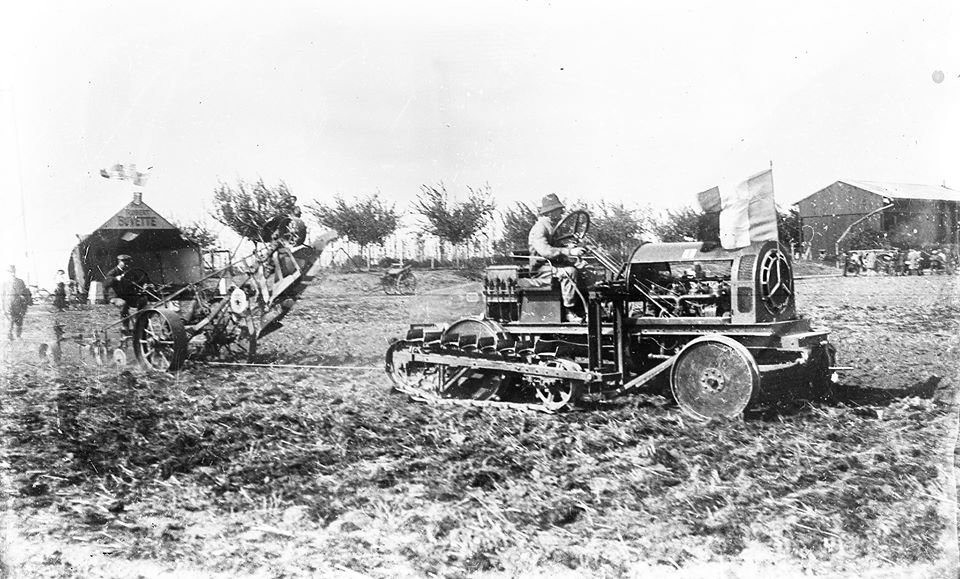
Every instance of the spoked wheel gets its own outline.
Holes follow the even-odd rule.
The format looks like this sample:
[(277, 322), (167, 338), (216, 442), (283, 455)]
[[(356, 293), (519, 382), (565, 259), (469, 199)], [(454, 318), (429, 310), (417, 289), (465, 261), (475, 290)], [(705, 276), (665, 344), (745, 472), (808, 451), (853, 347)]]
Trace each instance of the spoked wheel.
[(441, 370), (439, 365), (424, 364), (411, 361), (409, 353), (416, 347), (402, 340), (392, 343), (386, 352), (385, 370), (397, 389), (401, 391), (409, 392), (414, 389), (436, 395), (439, 391)]
[(385, 275), (382, 279), (381, 282), (384, 293), (388, 295), (394, 295), (398, 290), (398, 283), (396, 279), (389, 275)]
[(417, 280), (413, 273), (409, 271), (401, 275), (401, 276), (397, 281), (397, 286), (399, 294), (404, 295), (412, 295), (416, 293)]
[(167, 371), (174, 371), (180, 368), (186, 358), (188, 341), (183, 322), (176, 313), (163, 309), (145, 309), (138, 314), (133, 331), (133, 344), (135, 356), (142, 367), (148, 370)]
[(689, 415), (701, 420), (723, 417), (734, 417), (740, 415), (760, 388), (760, 372), (755, 360), (747, 348), (729, 337), (717, 335), (700, 337), (688, 343), (675, 360), (670, 373), (670, 381), (673, 394), (681, 409)]
[[(511, 382), (509, 373), (500, 372), (493, 370), (450, 366), (443, 369), (440, 390), (441, 397), (448, 398), (487, 400), (497, 395), (501, 386)], [(504, 336), (502, 330), (496, 323), (486, 320), (479, 320), (467, 318), (456, 322), (446, 329), (441, 337), (441, 343), (458, 343), (464, 352), (476, 351), (481, 340), (493, 339), (493, 343)]]
[[(537, 377), (536, 382), (536, 396), (540, 403), (548, 410), (557, 411), (569, 406), (582, 396), (583, 388), (582, 381), (560, 378)], [(562, 358), (557, 358), (543, 363), (543, 365), (564, 370), (581, 371), (581, 366), (574, 361)]]

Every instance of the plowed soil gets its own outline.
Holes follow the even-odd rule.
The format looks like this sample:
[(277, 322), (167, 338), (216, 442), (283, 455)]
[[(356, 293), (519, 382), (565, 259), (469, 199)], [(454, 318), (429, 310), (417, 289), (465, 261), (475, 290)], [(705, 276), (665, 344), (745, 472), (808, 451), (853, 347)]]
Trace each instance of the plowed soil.
[(695, 424), (658, 392), (641, 393), (551, 416), (494, 409), (426, 406), (393, 393), (381, 368), (388, 337), (403, 333), (410, 322), (447, 321), (480, 311), (476, 283), (448, 272), (419, 272), (418, 296), (384, 297), (374, 274), (330, 275), (309, 290), (281, 329), (260, 344), (261, 362), (330, 366), (322, 369), (213, 367), (190, 363), (176, 375), (146, 374), (133, 367), (96, 366), (68, 340), (57, 368), (36, 355), (57, 318), (69, 338), (115, 318), (112, 305), (55, 313), (40, 305), (30, 310), (23, 342), (5, 346), (0, 381), (0, 464), (4, 494), (2, 576), (25, 577), (416, 577), (617, 576), (656, 577), (957, 577), (956, 477), (958, 321), (960, 306), (957, 276), (818, 278), (798, 280), (799, 311), (830, 332), (842, 365), (851, 366), (827, 398), (787, 400), (750, 409), (743, 419)]

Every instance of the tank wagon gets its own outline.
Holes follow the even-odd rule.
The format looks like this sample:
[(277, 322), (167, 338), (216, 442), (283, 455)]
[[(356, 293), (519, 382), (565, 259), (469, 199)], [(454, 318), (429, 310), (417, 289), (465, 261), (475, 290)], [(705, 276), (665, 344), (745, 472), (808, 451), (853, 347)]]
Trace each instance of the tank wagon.
[[(405, 336), (393, 342), (386, 353), (386, 370), (397, 389), (422, 399), (466, 399), (491, 403), (520, 403), (548, 411), (558, 411), (590, 393), (616, 397), (667, 375), (673, 397), (684, 412), (699, 419), (738, 416), (752, 401), (795, 396), (825, 387), (835, 376), (835, 351), (825, 330), (813, 328), (809, 320), (798, 315), (791, 259), (775, 240), (730, 251), (702, 242), (640, 244), (625, 263), (616, 263), (589, 238), (589, 215), (578, 210), (561, 221), (556, 231), (572, 231), (554, 243), (584, 246), (587, 250), (583, 272), (603, 273), (600, 279), (579, 288), (584, 323), (562, 323), (559, 283), (539, 287), (524, 264), (488, 267), (484, 278), (485, 315), (460, 320), (447, 325), (412, 325)], [(518, 254), (517, 259), (528, 262), (530, 256)]]

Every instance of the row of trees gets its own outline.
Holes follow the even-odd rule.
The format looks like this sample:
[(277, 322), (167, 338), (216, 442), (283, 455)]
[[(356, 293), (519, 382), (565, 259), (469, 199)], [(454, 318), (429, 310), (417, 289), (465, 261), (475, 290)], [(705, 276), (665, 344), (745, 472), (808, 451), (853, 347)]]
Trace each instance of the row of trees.
[[(649, 208), (628, 207), (623, 203), (602, 201), (590, 203), (580, 200), (569, 200), (567, 209), (585, 209), (591, 213), (591, 238), (617, 259), (625, 259), (643, 236), (669, 242), (714, 239), (717, 235), (715, 220), (707, 219), (700, 209), (688, 207), (656, 214)], [(497, 211), (490, 186), (467, 187), (466, 194), (458, 197), (450, 194), (442, 182), (435, 186), (423, 185), (411, 208), (420, 218), (422, 232), (436, 236), (441, 242), (441, 261), (445, 243), (455, 247), (473, 242), (483, 234), (489, 238)], [(402, 213), (395, 204), (384, 200), (378, 193), (347, 199), (338, 195), (328, 202), (314, 201), (306, 204), (305, 209), (317, 222), (337, 231), (341, 237), (360, 246), (367, 254), (371, 247), (381, 245), (398, 229)], [(221, 182), (214, 192), (212, 217), (245, 239), (260, 241), (260, 231), (269, 219), (279, 215), (289, 215), (297, 205), (297, 199), (283, 182), (272, 188), (260, 180), (252, 184), (240, 181), (234, 186)], [(500, 232), (493, 244), (494, 250), (504, 253), (527, 246), (527, 235), (537, 217), (533, 206), (523, 203), (514, 203), (499, 212)], [(799, 220), (795, 211), (780, 213), (780, 235), (783, 242), (790, 244), (800, 240)], [(180, 226), (184, 234), (203, 246), (211, 245), (216, 239), (201, 225), (196, 222)]]

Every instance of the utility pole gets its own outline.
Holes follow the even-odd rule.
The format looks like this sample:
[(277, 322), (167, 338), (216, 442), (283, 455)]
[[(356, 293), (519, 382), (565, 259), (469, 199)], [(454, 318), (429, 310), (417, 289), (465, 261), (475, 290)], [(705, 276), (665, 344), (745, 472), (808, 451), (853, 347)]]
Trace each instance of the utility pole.
[(14, 142), (17, 158), (17, 169), (20, 203), (21, 221), (24, 249), (24, 257), (26, 268), (26, 281), (27, 285), (31, 285), (31, 281), (38, 282), (34, 275), (36, 267), (34, 260), (31, 256), (25, 205), (25, 201), (22, 172), (22, 157), (19, 136), (19, 132), (15, 101), (15, 93), (13, 89), (9, 89), (10, 97), (10, 113), (13, 126)]

